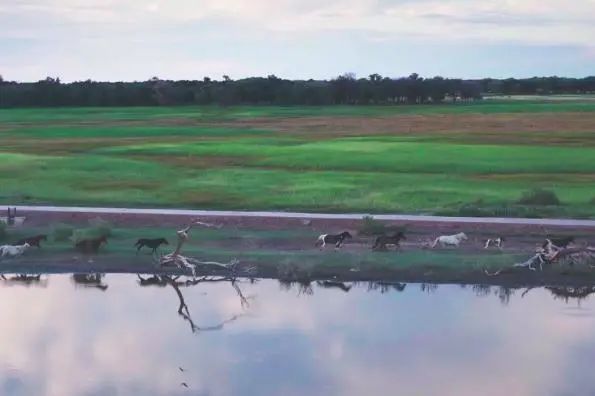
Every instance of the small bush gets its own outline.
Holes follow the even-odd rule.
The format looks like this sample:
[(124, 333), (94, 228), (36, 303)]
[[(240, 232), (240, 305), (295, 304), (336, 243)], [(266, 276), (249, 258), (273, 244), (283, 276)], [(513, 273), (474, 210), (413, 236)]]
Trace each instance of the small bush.
[(373, 216), (364, 216), (362, 219), (362, 224), (357, 232), (362, 235), (369, 236), (387, 234), (401, 232), (405, 232), (405, 227), (393, 225), (386, 225), (379, 221), (374, 219)]
[(362, 219), (362, 224), (359, 229), (359, 234), (368, 236), (373, 235), (383, 234), (385, 230), (385, 225), (380, 222), (374, 219), (373, 216), (364, 216)]
[(519, 204), (526, 205), (532, 205), (551, 206), (560, 205), (560, 200), (553, 191), (542, 189), (533, 189), (523, 194), (521, 198), (518, 201)]
[(74, 227), (70, 225), (62, 223), (58, 223), (53, 226), (51, 232), (54, 241), (58, 242), (62, 242), (67, 241), (72, 237), (74, 231)]
[(76, 243), (82, 240), (99, 238), (103, 236), (107, 237), (111, 235), (111, 229), (107, 229), (103, 225), (98, 227), (91, 227), (78, 229), (74, 230), (71, 240)]
[(0, 221), (0, 240), (1, 240), (5, 239), (7, 235), (7, 230), (6, 232), (7, 227), (6, 223), (5, 223), (2, 221)]
[(107, 221), (99, 217), (92, 219), (89, 220), (89, 225), (99, 233), (98, 237), (99, 236), (104, 236), (108, 237), (112, 235), (112, 224)]

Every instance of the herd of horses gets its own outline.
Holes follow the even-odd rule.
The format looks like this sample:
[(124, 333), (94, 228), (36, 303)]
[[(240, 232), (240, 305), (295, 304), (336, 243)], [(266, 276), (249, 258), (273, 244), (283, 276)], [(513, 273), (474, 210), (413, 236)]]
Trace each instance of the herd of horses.
[[(395, 246), (396, 249), (400, 248), (400, 242), (407, 239), (403, 232), (397, 232), (392, 234), (384, 234), (376, 237), (372, 249), (375, 250), (386, 250), (389, 245)], [(321, 249), (325, 248), (326, 244), (332, 244), (339, 250), (348, 239), (352, 239), (352, 236), (347, 230), (339, 234), (323, 234), (318, 237), (315, 245), (320, 247)], [(435, 248), (438, 246), (445, 247), (459, 247), (462, 242), (468, 240), (467, 235), (463, 232), (451, 235), (443, 235), (436, 238), (428, 247)], [(553, 246), (557, 248), (566, 248), (575, 241), (573, 236), (559, 238), (547, 237), (541, 247), (544, 249)], [(483, 246), (486, 249), (492, 246), (502, 249), (506, 238), (499, 236), (494, 238), (490, 238), (486, 240)]]
[[(323, 234), (319, 236), (315, 244), (322, 249), (326, 247), (326, 244), (332, 244), (337, 249), (341, 248), (345, 241), (354, 237), (347, 231), (345, 231), (339, 234)], [(401, 240), (407, 240), (403, 232), (398, 232), (393, 234), (386, 234), (378, 236), (375, 240), (372, 249), (377, 250), (383, 250), (387, 248), (387, 246), (392, 245), (398, 248), (400, 245)]]
[[(393, 246), (398, 249), (400, 246), (400, 242), (407, 239), (403, 232), (399, 231), (392, 234), (384, 234), (376, 237), (372, 249), (375, 250), (386, 250), (388, 246)], [(352, 235), (347, 230), (339, 234), (323, 234), (318, 237), (315, 245), (320, 247), (321, 249), (325, 248), (326, 244), (333, 244), (337, 250), (342, 247), (346, 240), (352, 239)], [(466, 234), (461, 232), (457, 234), (440, 236), (433, 241), (430, 248), (434, 248), (439, 245), (443, 247), (453, 246), (458, 247), (462, 241), (469, 239)], [(498, 238), (499, 242), (504, 238)], [(497, 246), (501, 247), (501, 243)], [(489, 247), (487, 243), (485, 247)]]
[[(46, 234), (41, 234), (25, 238), (24, 238), (10, 245), (0, 245), (0, 258), (7, 258), (22, 256), (28, 248), (33, 247), (41, 248), (41, 241), (47, 241), (48, 238)], [(80, 252), (87, 254), (96, 254), (102, 245), (108, 244), (107, 236), (103, 235), (95, 238), (87, 238), (76, 241), (73, 247)], [(164, 238), (149, 239), (147, 238), (140, 238), (134, 245), (137, 249), (137, 254), (143, 247), (147, 247), (151, 249), (153, 254), (155, 254), (160, 245), (168, 245), (168, 241)]]
[[(47, 235), (43, 234), (23, 238), (11, 245), (4, 245), (0, 246), (0, 259), (21, 256), (28, 248), (33, 247), (41, 248), (41, 241), (47, 241)], [(399, 231), (391, 234), (384, 234), (376, 237), (372, 246), (372, 250), (386, 250), (388, 246), (393, 246), (399, 250), (401, 241), (407, 239), (403, 232)], [(325, 248), (327, 244), (334, 245), (335, 249), (340, 249), (348, 240), (353, 238), (350, 232), (345, 231), (338, 234), (321, 234), (317, 239), (315, 245), (321, 249)], [(79, 251), (86, 254), (97, 254), (101, 246), (108, 243), (106, 235), (94, 238), (88, 238), (79, 240), (74, 244), (74, 248)], [(459, 247), (461, 243), (468, 239), (467, 235), (463, 232), (451, 235), (442, 235), (433, 240), (429, 247), (434, 248), (438, 246), (445, 247)], [(154, 255), (161, 245), (168, 245), (168, 241), (164, 238), (140, 238), (134, 245), (138, 254), (143, 247), (149, 248)], [(564, 248), (574, 241), (574, 237), (566, 237), (562, 238), (547, 238), (542, 247), (554, 246)], [(502, 249), (505, 237), (499, 237), (487, 239), (484, 245), (486, 249), (492, 246)]]

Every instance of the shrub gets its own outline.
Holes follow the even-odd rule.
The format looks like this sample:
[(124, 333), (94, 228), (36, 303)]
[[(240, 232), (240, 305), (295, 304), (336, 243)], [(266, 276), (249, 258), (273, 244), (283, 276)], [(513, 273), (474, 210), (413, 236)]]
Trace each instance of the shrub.
[(94, 227), (82, 228), (74, 230), (71, 240), (75, 243), (85, 239), (92, 239), (99, 238), (103, 236), (107, 237), (111, 235), (111, 229), (106, 229), (104, 226)]
[(540, 206), (559, 205), (561, 203), (559, 199), (553, 191), (538, 188), (525, 192), (522, 196), (518, 201), (519, 204), (528, 205), (542, 205)]
[(3, 221), (0, 221), (0, 240), (2, 240), (6, 238), (7, 234), (6, 230), (7, 226)]
[(108, 237), (112, 235), (112, 224), (107, 221), (99, 217), (88, 220), (89, 221), (89, 225), (99, 233), (97, 236), (100, 237), (100, 236), (104, 236)]
[(386, 225), (379, 221), (374, 219), (373, 216), (364, 216), (362, 219), (362, 224), (358, 231), (359, 234), (368, 236), (385, 234), (401, 232), (405, 232), (405, 227), (393, 225)]
[(364, 216), (362, 219), (362, 223), (359, 229), (359, 234), (364, 235), (374, 235), (383, 234), (385, 230), (385, 226), (381, 222), (374, 219), (373, 216)]
[(51, 232), (54, 241), (59, 242), (63, 242), (69, 240), (72, 236), (74, 231), (74, 227), (70, 225), (62, 223), (58, 223), (53, 226)]

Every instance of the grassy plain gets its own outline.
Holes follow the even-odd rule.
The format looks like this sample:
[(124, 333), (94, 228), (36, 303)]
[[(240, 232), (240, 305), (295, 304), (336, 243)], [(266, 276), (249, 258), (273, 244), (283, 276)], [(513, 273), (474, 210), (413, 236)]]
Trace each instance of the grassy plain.
[[(0, 110), (0, 203), (151, 206), (222, 209), (276, 209), (281, 210), (433, 213), (473, 215), (594, 217), (595, 213), (595, 101), (511, 101), (501, 100), (482, 103), (434, 106), (306, 107), (192, 107), (21, 109)], [(526, 207), (514, 204), (525, 191), (535, 188), (554, 190), (563, 204), (549, 207)]]

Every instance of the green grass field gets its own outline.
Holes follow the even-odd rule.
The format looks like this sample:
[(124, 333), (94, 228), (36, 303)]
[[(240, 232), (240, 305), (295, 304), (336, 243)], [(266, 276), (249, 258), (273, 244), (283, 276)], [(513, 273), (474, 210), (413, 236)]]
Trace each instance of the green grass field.
[[(345, 212), (390, 212), (486, 215), (595, 217), (595, 101), (498, 101), (475, 104), (383, 107), (196, 107), (32, 109), (0, 110), (0, 203), (183, 207), (207, 209), (266, 209)], [(561, 199), (561, 205), (546, 207), (527, 207), (514, 204), (524, 192), (534, 188), (550, 189)]]

